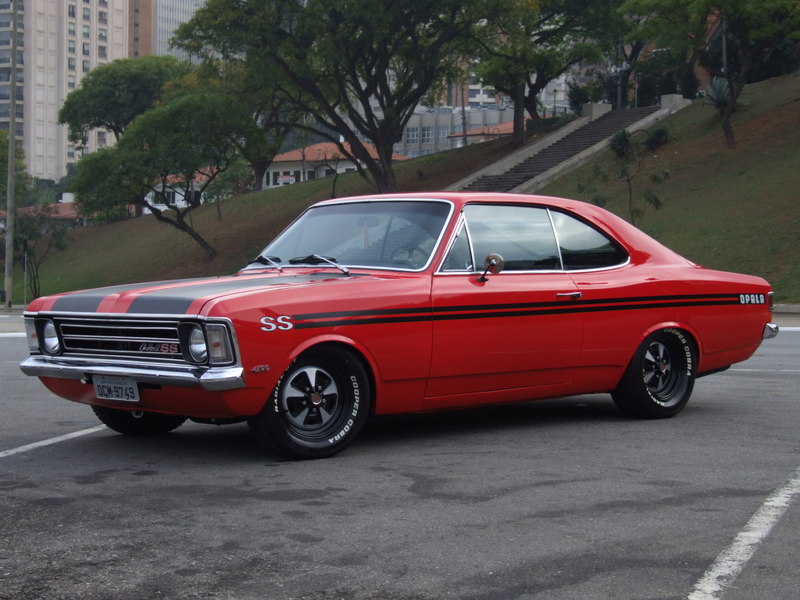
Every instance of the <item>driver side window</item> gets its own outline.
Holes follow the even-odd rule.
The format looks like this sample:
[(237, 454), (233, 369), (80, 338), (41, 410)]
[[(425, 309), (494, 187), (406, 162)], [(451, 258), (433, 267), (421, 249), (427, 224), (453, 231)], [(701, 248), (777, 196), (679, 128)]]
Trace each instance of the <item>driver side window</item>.
[(491, 253), (498, 253), (504, 258), (506, 271), (558, 270), (562, 268), (558, 246), (548, 212), (545, 208), (530, 206), (498, 205), (476, 205), (466, 205), (464, 212), (472, 246), (474, 264), (483, 264), (484, 258)]

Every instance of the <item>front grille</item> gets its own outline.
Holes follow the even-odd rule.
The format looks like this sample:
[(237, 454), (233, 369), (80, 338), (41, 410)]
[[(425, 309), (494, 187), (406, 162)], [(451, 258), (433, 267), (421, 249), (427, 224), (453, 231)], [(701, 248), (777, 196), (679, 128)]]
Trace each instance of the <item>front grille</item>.
[(159, 361), (183, 361), (178, 324), (178, 321), (158, 320), (139, 320), (75, 318), (56, 318), (55, 323), (59, 331), (63, 345), (63, 354), (112, 358), (129, 358)]

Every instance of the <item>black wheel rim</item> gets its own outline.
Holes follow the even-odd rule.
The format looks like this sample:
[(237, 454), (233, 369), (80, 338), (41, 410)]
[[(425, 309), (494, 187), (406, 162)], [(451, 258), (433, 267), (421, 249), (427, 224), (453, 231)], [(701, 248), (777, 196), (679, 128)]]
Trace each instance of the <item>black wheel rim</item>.
[(285, 422), (290, 432), (297, 437), (309, 441), (320, 440), (337, 427), (344, 412), (344, 399), (336, 379), (331, 373), (321, 367), (310, 365), (292, 371), (287, 377), (285, 383), (280, 389), (279, 406)]
[(655, 340), (648, 347), (644, 355), (643, 370), (643, 378), (651, 397), (659, 404), (665, 407), (671, 407), (679, 403), (682, 397), (682, 391), (687, 383), (683, 365), (676, 361), (675, 355), (669, 344), (661, 340)]

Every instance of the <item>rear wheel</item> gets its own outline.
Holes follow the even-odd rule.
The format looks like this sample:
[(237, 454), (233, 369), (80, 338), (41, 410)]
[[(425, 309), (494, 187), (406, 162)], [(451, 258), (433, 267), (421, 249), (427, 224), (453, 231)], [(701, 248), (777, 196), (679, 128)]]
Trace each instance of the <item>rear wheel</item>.
[(340, 452), (351, 443), (363, 427), (370, 411), (371, 399), (370, 381), (362, 362), (351, 352), (345, 349), (317, 349), (300, 356), (286, 371), (277, 385), (269, 401), (258, 415), (249, 418), (248, 423), (255, 438), (264, 447), (289, 458), (304, 459), (329, 457)]
[(674, 328), (669, 328), (654, 333), (647, 337), (635, 353), (617, 389), (612, 392), (612, 397), (616, 405), (625, 415), (641, 418), (664, 418), (673, 416), (682, 410), (688, 401), (693, 390), (696, 360), (694, 346), (684, 332)]
[(165, 434), (177, 428), (186, 421), (186, 417), (135, 410), (123, 410), (97, 406), (91, 406), (94, 412), (101, 422), (111, 429), (120, 433), (128, 435), (141, 436)]

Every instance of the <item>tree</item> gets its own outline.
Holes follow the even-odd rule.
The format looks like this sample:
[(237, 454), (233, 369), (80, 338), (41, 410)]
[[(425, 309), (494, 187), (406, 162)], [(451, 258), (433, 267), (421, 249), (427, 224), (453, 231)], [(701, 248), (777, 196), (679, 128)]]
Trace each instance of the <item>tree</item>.
[(538, 107), (540, 94), (548, 84), (580, 62), (600, 60), (600, 52), (593, 38), (597, 37), (603, 23), (610, 18), (608, 0), (543, 0), (537, 3), (526, 0), (513, 0), (508, 10), (496, 19), (485, 24), (477, 72), (483, 81), (514, 100), (515, 110), (514, 140), (518, 146), (522, 141), (524, 110), (534, 122), (539, 120)]
[(726, 78), (728, 82), (729, 100), (722, 112), (722, 127), (728, 148), (734, 148), (736, 144), (731, 119), (744, 86), (750, 81), (750, 77), (757, 65), (768, 58), (787, 38), (797, 40), (800, 35), (800, 8), (796, 0), (774, 0), (762, 3), (755, 3), (744, 0), (707, 0), (702, 4), (719, 19), (720, 35), (730, 38), (734, 43), (728, 46), (734, 52), (738, 68), (734, 69), (728, 68), (723, 71), (712, 70), (712, 74)]
[[(392, 146), (401, 139), (406, 124), (431, 86), (451, 70), (452, 63), (465, 52), (464, 46), (478, 23), (497, 16), (502, 0), (278, 0), (209, 0), (193, 19), (179, 28), (176, 38), (181, 47), (203, 57), (242, 61), (250, 75), (280, 73), (276, 82), (282, 95), (292, 107), (313, 117), (314, 122), (300, 122), (296, 126), (310, 129), (338, 145), (343, 155), (354, 162), (360, 174), (374, 183), (378, 190), (388, 192), (397, 189), (392, 162)], [(378, 158), (373, 158), (362, 139), (374, 144)]]
[(239, 196), (244, 194), (253, 188), (253, 171), (250, 165), (246, 161), (239, 159), (231, 163), (229, 167), (213, 179), (206, 188), (204, 192), (204, 198), (205, 202), (212, 202), (216, 205), (218, 220), (222, 221), (222, 211), (221, 209), (222, 201), (233, 196)]
[(650, 16), (624, 12), (617, 1), (614, 10), (610, 11), (608, 20), (604, 24), (597, 41), (605, 54), (605, 61), (601, 69), (596, 72), (598, 81), (605, 90), (607, 99), (615, 109), (625, 109), (629, 104), (631, 75), (638, 70), (638, 65), (652, 41), (652, 35), (646, 26)]
[[(616, 180), (625, 184), (628, 219), (635, 226), (645, 211), (635, 204), (634, 181), (643, 171), (647, 153), (660, 147), (669, 141), (669, 133), (665, 128), (660, 127), (650, 131), (640, 130), (633, 133), (623, 130), (614, 135), (608, 142), (608, 147), (611, 151), (615, 161), (617, 169), (613, 176)], [(591, 202), (603, 206), (609, 199), (590, 185), (578, 184), (579, 193), (589, 194)], [(645, 188), (642, 192), (645, 202), (657, 211), (663, 206), (663, 201), (652, 188)], [(594, 163), (593, 178), (606, 184), (612, 176), (604, 166)], [(651, 173), (650, 182), (654, 184), (663, 184), (669, 177), (669, 171), (663, 167)], [(637, 137), (645, 137), (641, 142)]]
[(79, 145), (85, 145), (90, 131), (96, 128), (104, 128), (111, 132), (119, 139), (127, 126), (138, 116), (155, 105), (161, 97), (164, 84), (189, 70), (191, 66), (169, 56), (146, 56), (138, 58), (116, 60), (90, 71), (81, 81), (80, 86), (68, 95), (58, 114), (58, 122), (69, 126), (69, 139)]
[(692, 69), (687, 69), (684, 54), (668, 49), (658, 49), (639, 62), (636, 71), (636, 95), (638, 105), (646, 106), (657, 104), (662, 95), (680, 93), (687, 98), (694, 98), (696, 94), (698, 83)]
[(150, 211), (155, 218), (186, 233), (203, 248), (210, 260), (217, 252), (192, 225), (189, 215), (201, 205), (204, 192), (238, 157), (241, 119), (230, 106), (226, 94), (196, 93), (176, 98), (141, 115), (128, 127), (116, 146), (84, 156), (79, 163), (75, 187), (76, 199), (84, 215), (116, 207), (137, 206)]
[(771, 0), (763, 2), (747, 0), (630, 0), (625, 7), (642, 13), (650, 12), (654, 22), (663, 24), (658, 39), (668, 44), (676, 41), (690, 50), (692, 60), (708, 50), (709, 41), (718, 35), (724, 40), (733, 60), (725, 60), (710, 67), (710, 74), (727, 80), (728, 98), (721, 108), (721, 124), (728, 148), (734, 148), (736, 142), (731, 122), (740, 94), (758, 66), (769, 60), (773, 53), (785, 46), (787, 40), (797, 41), (800, 37), (800, 6), (796, 0)]
[(174, 98), (191, 93), (210, 92), (227, 97), (228, 120), (235, 115), (240, 119), (238, 142), (240, 154), (246, 159), (252, 170), (249, 180), (250, 189), (259, 190), (263, 188), (266, 173), (273, 159), (279, 152), (291, 128), (300, 117), (292, 111), (280, 94), (275, 83), (275, 76), (262, 70), (255, 74), (247, 71), (239, 61), (210, 60), (189, 73), (169, 82), (165, 86), (163, 101), (168, 102)]
[(16, 261), (26, 269), (28, 276), (28, 283), (33, 299), (41, 296), (41, 287), (40, 268), (52, 250), (64, 250), (67, 228), (62, 222), (55, 218), (54, 204), (38, 204), (18, 212), (16, 221), (15, 236)]
[(48, 204), (58, 202), (60, 193), (59, 184), (52, 180), (33, 177), (31, 181), (30, 191), (22, 201), (25, 206), (37, 204)]
[(708, 15), (692, 6), (693, 0), (627, 0), (619, 11), (637, 24), (634, 35), (658, 46), (636, 70), (640, 80), (641, 96), (656, 100), (664, 93), (669, 93), (672, 85), (687, 98), (695, 98), (698, 85), (694, 70), (700, 48), (704, 44), (708, 25)]

